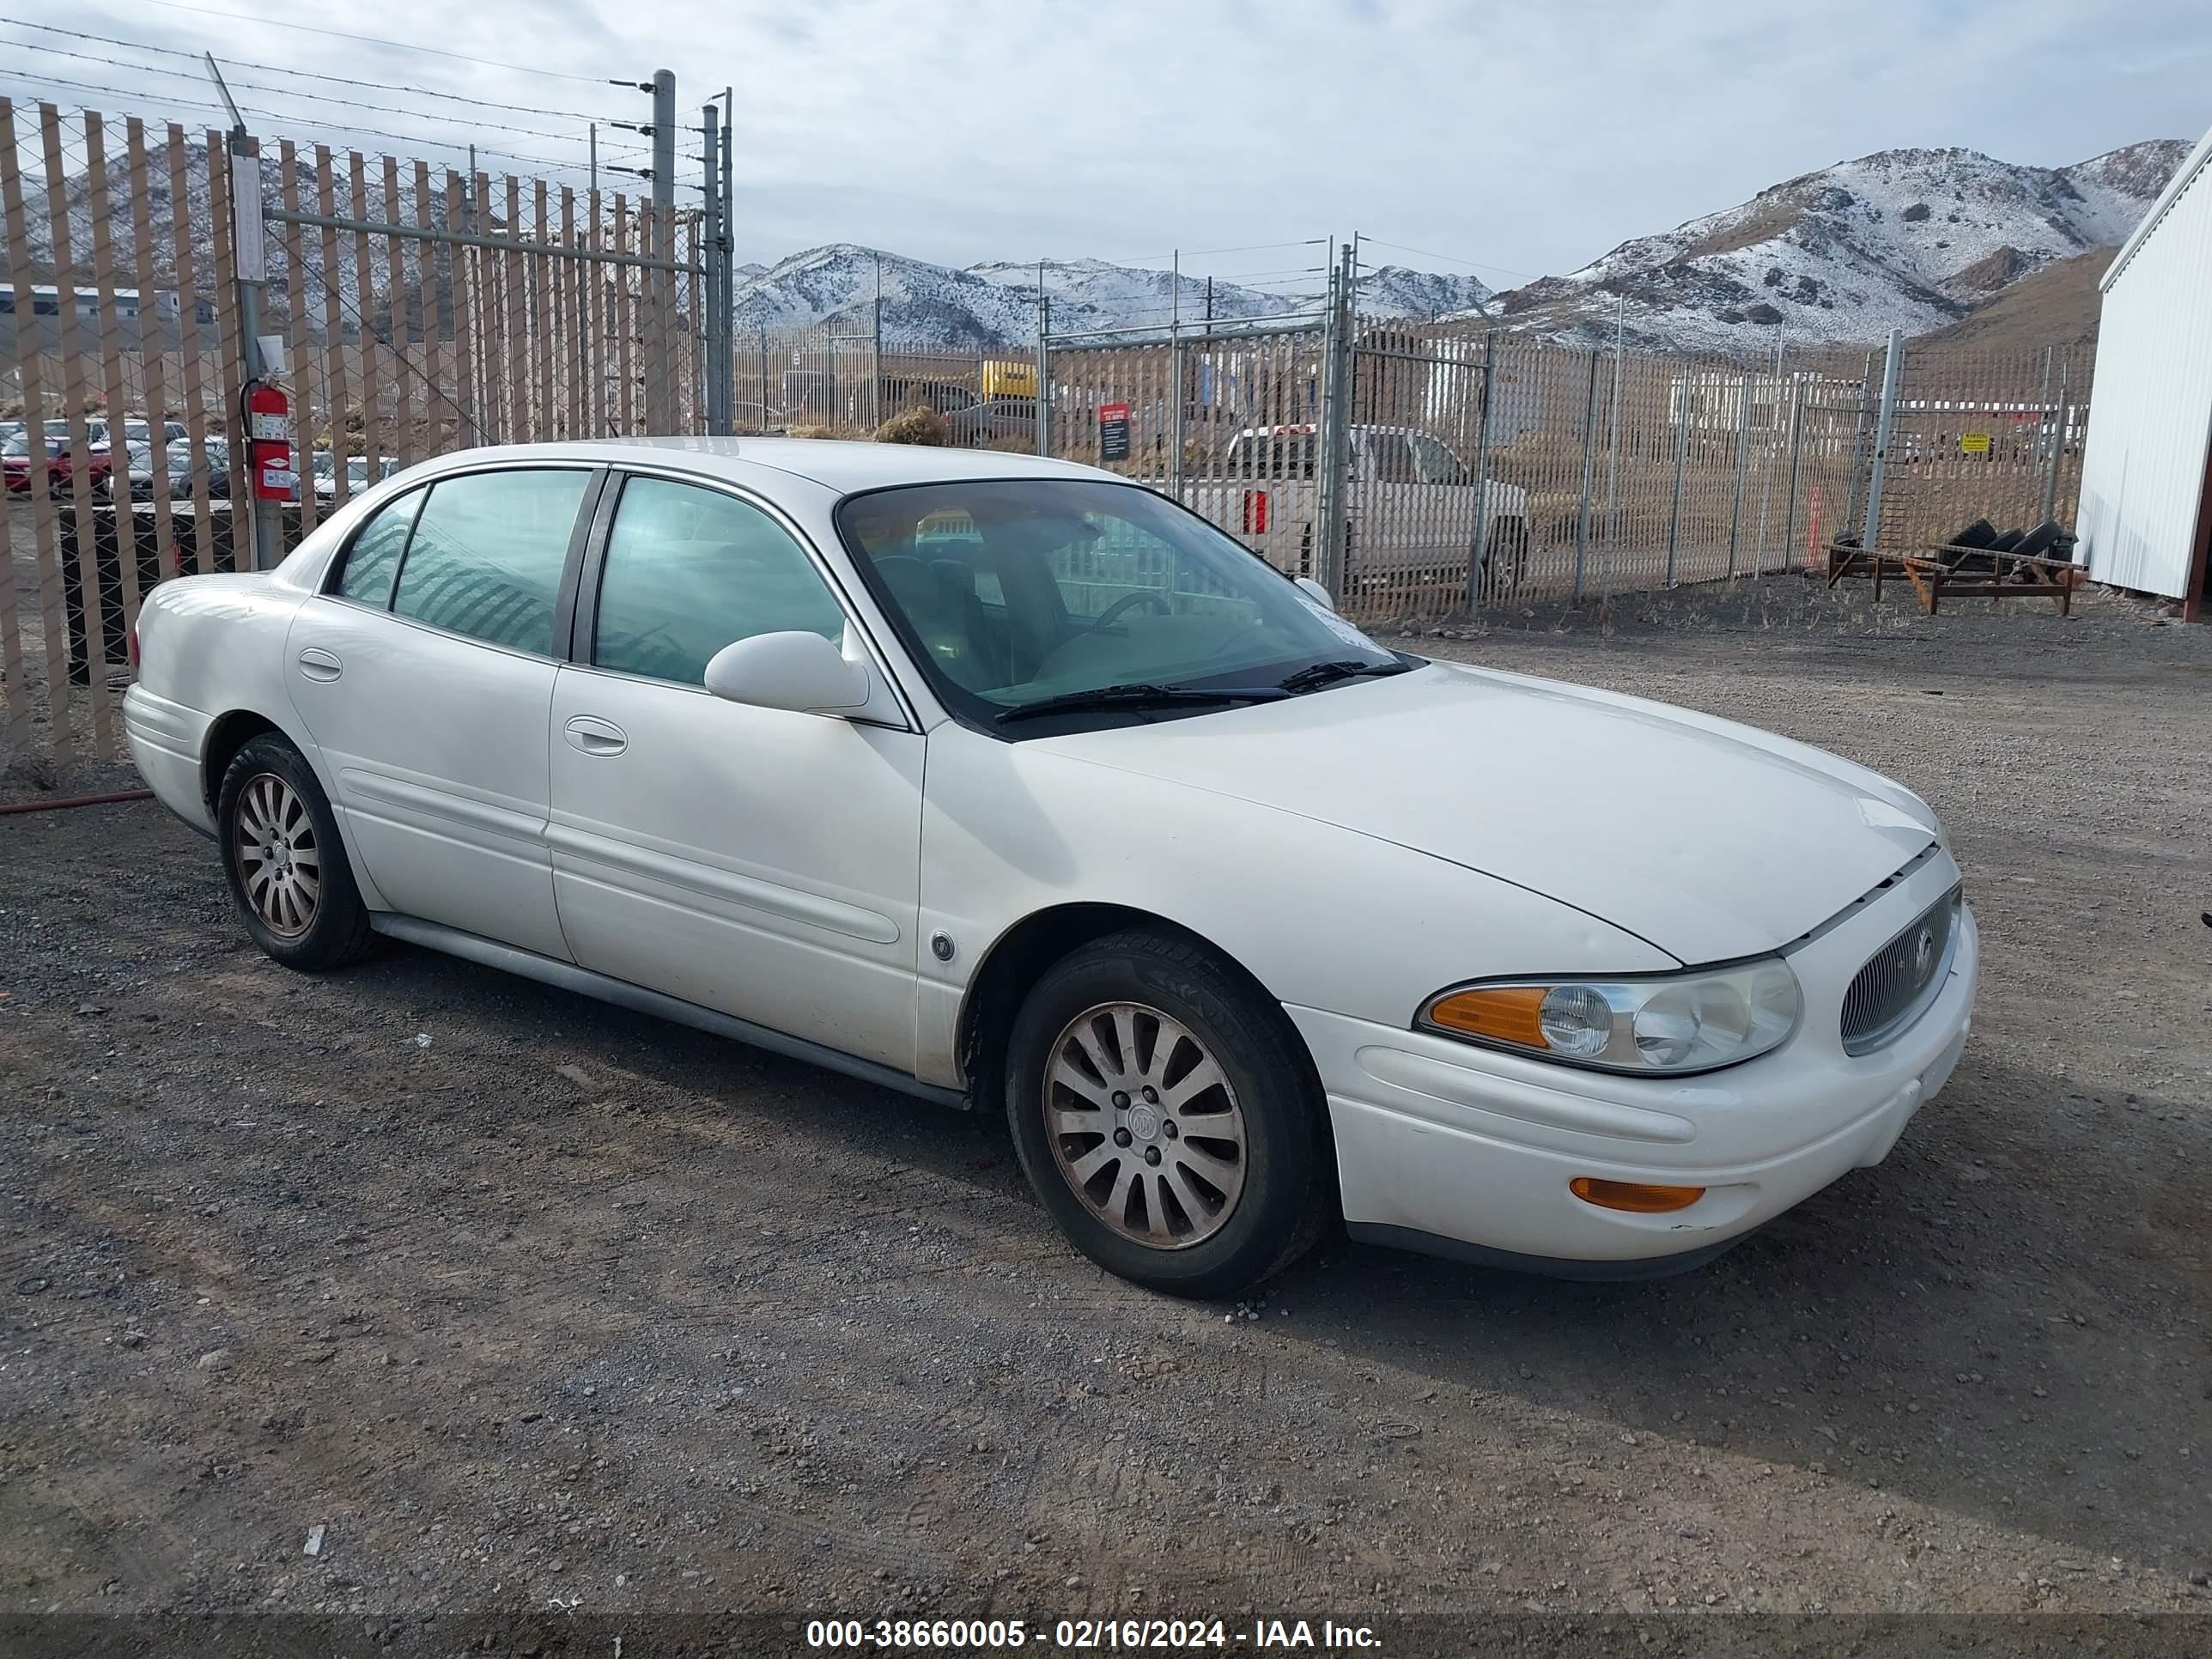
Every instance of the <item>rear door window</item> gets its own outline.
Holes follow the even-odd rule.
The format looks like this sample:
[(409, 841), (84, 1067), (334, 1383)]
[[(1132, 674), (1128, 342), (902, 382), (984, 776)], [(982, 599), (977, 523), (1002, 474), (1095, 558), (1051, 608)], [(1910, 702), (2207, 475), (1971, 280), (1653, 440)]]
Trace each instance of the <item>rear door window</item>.
[[(415, 489), (383, 507), (356, 536), (347, 552), (334, 592), (340, 597), (380, 610), (389, 608), (395, 576), (425, 493)], [(172, 450), (169, 458), (172, 472), (185, 471), (189, 457)]]
[(554, 655), (553, 628), (568, 552), (591, 472), (580, 469), (510, 469), (441, 479), (432, 485), (406, 548), (392, 604), (394, 613), (484, 642), (538, 655)]

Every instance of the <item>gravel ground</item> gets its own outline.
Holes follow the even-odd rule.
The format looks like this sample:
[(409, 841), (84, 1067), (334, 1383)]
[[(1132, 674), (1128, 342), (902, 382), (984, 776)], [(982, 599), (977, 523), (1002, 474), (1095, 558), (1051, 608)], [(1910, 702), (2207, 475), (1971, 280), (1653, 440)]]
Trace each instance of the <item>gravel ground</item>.
[[(407, 948), (328, 980), (293, 976), (260, 957), (229, 918), (209, 846), (145, 803), (0, 820), (0, 1614), (358, 1613), (391, 1640), (445, 1616), (617, 1633), (678, 1613), (761, 1619), (738, 1645), (798, 1645), (794, 1620), (912, 1614), (1437, 1617), (1432, 1635), (1492, 1613), (1723, 1610), (2088, 1614), (2212, 1612), (2212, 1362), (2205, 1158), (2212, 1111), (2210, 631), (2092, 595), (2072, 622), (2022, 607), (1934, 619), (1786, 579), (1423, 638), (1419, 649), (1656, 696), (1771, 726), (1868, 762), (1929, 797), (1948, 822), (1984, 932), (1987, 971), (1972, 1041), (1954, 1081), (1881, 1167), (1855, 1172), (1710, 1268), (1642, 1286), (1562, 1285), (1334, 1242), (1247, 1308), (1173, 1303), (1107, 1279), (1061, 1245), (989, 1127), (807, 1067)], [(1717, 1643), (1727, 1620), (1675, 1619), (1639, 1630)]]

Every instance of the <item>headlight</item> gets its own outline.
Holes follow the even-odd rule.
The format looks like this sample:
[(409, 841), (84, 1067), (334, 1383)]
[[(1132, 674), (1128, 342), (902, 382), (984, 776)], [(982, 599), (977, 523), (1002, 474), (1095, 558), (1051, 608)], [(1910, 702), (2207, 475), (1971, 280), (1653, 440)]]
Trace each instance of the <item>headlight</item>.
[(1772, 1049), (1791, 1035), (1802, 1009), (1802, 994), (1790, 965), (1777, 957), (1729, 967), (1656, 978), (1558, 980), (1485, 984), (1441, 992), (1421, 1009), (1416, 1025), (1449, 1036), (1566, 1063), (1625, 1073), (1680, 1074), (1707, 1071), (1741, 1062)]

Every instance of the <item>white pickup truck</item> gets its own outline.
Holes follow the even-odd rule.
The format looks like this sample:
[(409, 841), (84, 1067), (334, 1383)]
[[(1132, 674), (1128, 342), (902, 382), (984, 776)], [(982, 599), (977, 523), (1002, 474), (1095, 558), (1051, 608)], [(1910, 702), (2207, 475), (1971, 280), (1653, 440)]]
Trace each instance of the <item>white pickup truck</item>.
[[(1349, 433), (1350, 479), (1346, 508), (1351, 547), (1346, 589), (1401, 586), (1427, 580), (1465, 582), (1484, 514), (1489, 516), (1482, 586), (1490, 593), (1509, 592), (1525, 574), (1530, 544), (1525, 489), (1492, 478), (1486, 487), (1472, 465), (1437, 438), (1409, 427), (1357, 423)], [(1211, 476), (1185, 478), (1183, 501), (1291, 574), (1314, 575), (1320, 513), (1319, 428), (1312, 423), (1249, 428), (1233, 436)]]

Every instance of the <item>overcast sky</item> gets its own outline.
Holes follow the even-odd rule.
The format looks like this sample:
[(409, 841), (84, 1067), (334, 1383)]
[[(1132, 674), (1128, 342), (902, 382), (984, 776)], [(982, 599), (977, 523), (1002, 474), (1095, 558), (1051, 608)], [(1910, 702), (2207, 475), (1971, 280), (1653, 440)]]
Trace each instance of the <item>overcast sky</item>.
[[(686, 122), (708, 94), (735, 87), (738, 257), (766, 262), (826, 240), (857, 241), (945, 263), (1085, 256), (1164, 264), (1170, 249), (1220, 250), (1359, 233), (1389, 245), (1374, 257), (1439, 270), (1473, 270), (1496, 287), (1582, 265), (1621, 240), (1732, 204), (1785, 178), (1881, 148), (1964, 145), (2014, 161), (2054, 166), (2151, 137), (2197, 137), (2212, 121), (2212, 8), (2200, 0), (1776, 0), (1766, 5), (1598, 0), (387, 0), (345, 9), (247, 0), (87, 0), (64, 7), (0, 0), (2, 15), (225, 59), (435, 88), (552, 112), (483, 110), (234, 67), (257, 130), (442, 159), (467, 141), (583, 167), (585, 118), (646, 119), (648, 99), (605, 82), (673, 68)], [(0, 28), (0, 89), (15, 98), (211, 122), (204, 80), (188, 60), (19, 28)], [(1264, 246), (1191, 256), (1192, 270), (1297, 288), (1315, 250)], [(463, 55), (455, 58), (288, 29), (278, 21), (346, 29)], [(27, 80), (32, 74), (133, 91), (93, 92)], [(386, 113), (317, 100), (318, 93), (392, 106)], [(34, 52), (30, 43), (145, 67)], [(420, 139), (408, 145), (359, 135), (364, 126)], [(488, 154), (485, 167), (533, 169)]]

